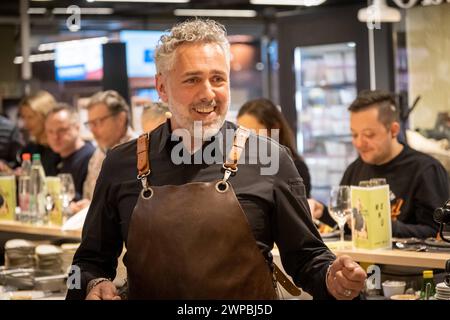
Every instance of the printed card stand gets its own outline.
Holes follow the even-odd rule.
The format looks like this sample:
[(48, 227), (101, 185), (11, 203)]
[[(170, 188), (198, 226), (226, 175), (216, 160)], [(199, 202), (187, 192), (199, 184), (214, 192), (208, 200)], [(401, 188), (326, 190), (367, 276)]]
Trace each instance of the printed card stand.
[(15, 220), (16, 196), (16, 185), (15, 176), (0, 176), (0, 220)]
[(389, 185), (384, 185), (380, 186), (362, 187), (351, 186), (352, 217), (351, 221), (352, 229), (352, 239), (354, 248), (369, 249), (374, 249), (391, 248), (391, 220), (389, 194)]

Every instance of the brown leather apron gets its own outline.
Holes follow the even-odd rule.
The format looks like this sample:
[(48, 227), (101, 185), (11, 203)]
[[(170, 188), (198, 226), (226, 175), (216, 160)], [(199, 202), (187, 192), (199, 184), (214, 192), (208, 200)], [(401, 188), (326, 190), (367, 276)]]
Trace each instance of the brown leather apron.
[(237, 160), (245, 143), (235, 138), (235, 144), (232, 149), (234, 156), (230, 153), (233, 162), (225, 162), (225, 179), (214, 182), (199, 182), (176, 186), (148, 187), (146, 179), (151, 170), (148, 161), (148, 136), (144, 136), (138, 143), (138, 168), (144, 187), (139, 197), (132, 216), (128, 234), (127, 253), (129, 299), (276, 299), (276, 292), (271, 271), (256, 243), (248, 222), (231, 186), (226, 180), (232, 173), (237, 171)]

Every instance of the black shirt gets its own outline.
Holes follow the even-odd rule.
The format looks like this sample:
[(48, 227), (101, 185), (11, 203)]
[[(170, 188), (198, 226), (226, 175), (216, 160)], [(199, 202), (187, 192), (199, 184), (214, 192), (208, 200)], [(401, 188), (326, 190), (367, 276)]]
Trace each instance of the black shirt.
[(392, 224), (392, 233), (394, 237), (416, 237), (421, 238), (436, 237), (439, 225), (433, 220), (433, 213), (436, 208), (443, 206), (449, 197), (449, 186), (448, 175), (443, 166), (435, 159), (430, 156), (413, 149), (405, 145), (400, 154), (388, 163), (381, 165), (372, 165), (364, 163), (359, 157), (346, 169), (340, 185), (358, 185), (360, 181), (376, 178), (385, 178), (389, 186), (391, 195), (391, 209), (393, 217)]
[(81, 199), (83, 194), (83, 184), (87, 176), (88, 168), (89, 161), (95, 150), (95, 148), (90, 142), (86, 141), (84, 145), (79, 149), (67, 157), (61, 159), (60, 163), (57, 165), (58, 173), (70, 173), (73, 177), (75, 189), (76, 194), (75, 199), (77, 201)]
[(41, 162), (45, 172), (46, 176), (57, 176), (58, 172), (57, 166), (61, 159), (61, 157), (56, 153), (52, 151), (50, 147), (45, 145), (39, 144), (31, 142), (26, 145), (22, 151), (22, 155), (24, 153), (36, 154), (40, 154)]
[(17, 167), (20, 162), (20, 159), (18, 159), (20, 150), (23, 146), (21, 136), (18, 128), (8, 119), (0, 115), (0, 159), (6, 162), (9, 167), (13, 168)]
[(310, 175), (309, 170), (304, 160), (300, 158), (294, 158), (294, 163), (299, 173), (303, 180), (304, 186), (305, 184), (306, 196), (308, 198), (310, 198), (311, 186), (311, 179)]
[[(322, 241), (312, 221), (305, 195), (305, 188), (292, 160), (284, 148), (269, 139), (252, 135), (247, 143), (244, 158), (246, 164), (239, 164), (238, 173), (229, 180), (246, 215), (257, 243), (264, 254), (268, 255), (275, 241), (279, 249), (282, 262), (287, 273), (293, 277), (295, 283), (318, 299), (329, 298), (325, 283), (325, 274), (328, 266), (335, 258)], [(118, 257), (122, 250), (122, 243), (126, 240), (131, 215), (142, 186), (137, 179), (136, 158), (136, 139), (118, 146), (109, 152), (103, 164), (95, 189), (92, 202), (83, 229), (82, 242), (74, 258), (74, 263), (81, 268), (82, 278), (82, 290), (69, 290), (68, 298), (84, 298), (87, 283), (92, 279), (100, 277), (114, 278)], [(150, 152), (150, 160), (152, 172), (149, 178), (150, 184), (155, 186), (168, 185), (180, 185), (192, 182), (202, 182), (222, 179), (221, 163), (207, 164), (205, 160), (198, 164), (175, 164), (171, 159), (171, 152), (177, 150), (178, 142), (170, 141), (170, 123), (167, 122), (151, 133)], [(249, 152), (249, 143), (252, 138), (265, 145), (269, 149), (280, 154), (274, 161), (279, 161), (279, 169), (276, 174), (262, 175), (260, 170), (264, 165), (254, 163), (254, 154)], [(221, 141), (217, 134), (214, 140), (203, 145), (202, 151), (211, 150), (212, 145)], [(233, 124), (226, 122), (220, 133), (225, 134), (225, 129), (236, 129)], [(214, 154), (219, 158), (224, 159), (223, 154)], [(194, 159), (198, 156), (198, 152), (189, 158)], [(126, 256), (124, 260), (126, 266)]]

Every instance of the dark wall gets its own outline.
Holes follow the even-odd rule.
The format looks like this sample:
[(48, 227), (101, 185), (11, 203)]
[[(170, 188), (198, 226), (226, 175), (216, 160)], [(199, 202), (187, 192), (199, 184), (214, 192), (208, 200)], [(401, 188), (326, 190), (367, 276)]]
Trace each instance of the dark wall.
[[(315, 13), (308, 10), (308, 14), (298, 14), (281, 17), (277, 19), (277, 24), (279, 47), (280, 100), (283, 111), (295, 133), (297, 129), (297, 115), (295, 107), (295, 84), (294, 61), (294, 51), (296, 47), (348, 42), (356, 42), (357, 90), (370, 89), (368, 30), (366, 24), (357, 20), (357, 11), (365, 5), (334, 8), (318, 8)], [(392, 34), (390, 26), (383, 24), (381, 30), (376, 30), (375, 35), (377, 88), (394, 91), (394, 76), (392, 42)]]
[(16, 30), (15, 26), (1, 25), (0, 28), (1, 50), (0, 51), (0, 82), (9, 82), (11, 83), (19, 81), (19, 74), (20, 68), (17, 67), (13, 62), (15, 55)]

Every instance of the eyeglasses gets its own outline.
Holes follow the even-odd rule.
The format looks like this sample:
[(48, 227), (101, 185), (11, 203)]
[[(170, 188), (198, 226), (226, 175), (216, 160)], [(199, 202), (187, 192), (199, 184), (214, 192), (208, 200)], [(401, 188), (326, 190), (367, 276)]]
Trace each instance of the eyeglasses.
[(117, 115), (117, 113), (113, 113), (108, 115), (89, 121), (85, 122), (84, 125), (89, 129), (91, 129), (98, 126), (102, 125), (104, 121), (116, 115)]

